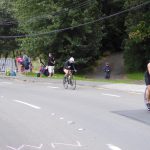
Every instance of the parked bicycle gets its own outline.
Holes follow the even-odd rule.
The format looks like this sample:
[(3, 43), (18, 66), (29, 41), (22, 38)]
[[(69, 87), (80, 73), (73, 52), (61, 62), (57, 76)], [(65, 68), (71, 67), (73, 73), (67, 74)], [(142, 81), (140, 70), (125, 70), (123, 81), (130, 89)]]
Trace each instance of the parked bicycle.
[(74, 70), (70, 70), (67, 76), (64, 76), (63, 81), (63, 85), (65, 89), (68, 89), (69, 85), (74, 91), (76, 88), (76, 83), (75, 74), (74, 76), (75, 71)]

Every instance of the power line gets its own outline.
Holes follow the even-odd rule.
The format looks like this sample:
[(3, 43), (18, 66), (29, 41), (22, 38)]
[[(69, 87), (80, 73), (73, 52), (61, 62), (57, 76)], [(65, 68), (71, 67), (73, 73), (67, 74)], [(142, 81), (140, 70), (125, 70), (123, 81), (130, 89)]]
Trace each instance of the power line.
[(30, 22), (34, 20), (38, 20), (36, 19), (40, 20), (41, 19), (48, 18), (59, 15), (65, 12), (68, 12), (70, 8), (71, 9), (73, 10), (76, 9), (83, 8), (87, 6), (88, 6), (88, 5), (90, 1), (91, 0), (87, 0), (87, 1), (81, 3), (80, 2), (78, 6), (73, 6), (67, 7), (57, 12), (50, 14), (43, 15), (36, 17), (34, 17), (28, 20), (26, 23)]
[(119, 12), (117, 13), (115, 13), (111, 15), (99, 18), (99, 19), (88, 22), (74, 26), (61, 29), (54, 30), (50, 32), (41, 33), (33, 34), (24, 35), (8, 36), (0, 36), (1, 39), (6, 39), (19, 38), (34, 37), (38, 36), (49, 35), (53, 33), (56, 33), (65, 31), (80, 27), (91, 24), (102, 21), (103, 20), (105, 20), (113, 17), (116, 16), (129, 12), (133, 10), (136, 10), (144, 6), (149, 4), (150, 2), (150, 1), (148, 2), (146, 2), (130, 8)]
[[(51, 14), (46, 14), (34, 17), (33, 17), (29, 19), (25, 22), (21, 22), (21, 24), (33, 22), (33, 21), (42, 19), (47, 18), (48, 18), (48, 19), (59, 15), (65, 12), (68, 12), (71, 8), (72, 10), (76, 9), (83, 8), (89, 5), (89, 2), (92, 0), (86, 0), (86, 1), (79, 3), (74, 3), (78, 5), (77, 6), (73, 5), (68, 5), (70, 6), (62, 9), (62, 10), (55, 12)], [(15, 21), (6, 21), (8, 22), (4, 21), (2, 22), (1, 20), (0, 22), (1, 27), (2, 26), (6, 25), (7, 26), (15, 24), (17, 24), (17, 22)]]

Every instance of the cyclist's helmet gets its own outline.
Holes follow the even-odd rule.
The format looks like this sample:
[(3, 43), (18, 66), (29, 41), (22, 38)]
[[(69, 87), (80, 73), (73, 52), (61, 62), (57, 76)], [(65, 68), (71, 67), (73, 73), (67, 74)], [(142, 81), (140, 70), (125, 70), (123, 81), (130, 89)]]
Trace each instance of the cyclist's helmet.
[(74, 58), (72, 56), (69, 60), (70, 63), (74, 63)]

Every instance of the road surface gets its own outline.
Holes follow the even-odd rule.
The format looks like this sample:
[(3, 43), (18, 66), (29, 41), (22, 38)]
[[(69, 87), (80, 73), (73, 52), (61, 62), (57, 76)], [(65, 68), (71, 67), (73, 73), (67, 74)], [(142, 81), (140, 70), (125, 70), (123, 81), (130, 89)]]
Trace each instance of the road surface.
[(107, 88), (108, 85), (100, 87), (95, 86), (85, 86), (77, 85), (77, 90), (64, 89), (61, 82), (29, 82), (1, 79), (0, 79), (0, 150), (149, 150), (150, 144), (149, 145), (150, 133), (150, 113), (146, 109), (143, 102), (143, 92), (134, 91), (120, 90), (113, 88)]

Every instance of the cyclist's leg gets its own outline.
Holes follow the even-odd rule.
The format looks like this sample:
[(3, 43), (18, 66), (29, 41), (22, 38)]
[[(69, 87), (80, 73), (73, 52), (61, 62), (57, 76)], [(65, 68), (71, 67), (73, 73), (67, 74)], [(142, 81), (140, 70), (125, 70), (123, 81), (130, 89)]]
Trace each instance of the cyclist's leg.
[(148, 103), (150, 103), (150, 85), (147, 85), (147, 89), (149, 90), (146, 91), (146, 95)]
[(64, 70), (65, 75), (63, 76), (67, 77), (69, 73), (69, 70), (65, 69)]

